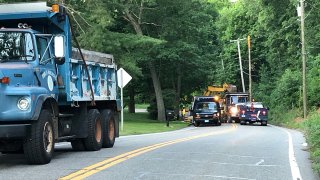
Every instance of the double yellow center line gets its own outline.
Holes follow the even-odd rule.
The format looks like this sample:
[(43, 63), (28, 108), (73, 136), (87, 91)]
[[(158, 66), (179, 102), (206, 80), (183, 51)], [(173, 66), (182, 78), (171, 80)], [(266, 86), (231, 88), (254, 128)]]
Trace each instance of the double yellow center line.
[(137, 149), (117, 156), (112, 158), (107, 159), (97, 163), (90, 166), (88, 166), (80, 170), (59, 179), (60, 180), (78, 180), (83, 179), (97, 173), (110, 167), (137, 156), (156, 149), (170, 145), (195, 139), (208, 136), (221, 134), (229, 132), (235, 130), (238, 126), (233, 124), (231, 128), (208, 133), (179, 139), (165, 142), (152, 145)]

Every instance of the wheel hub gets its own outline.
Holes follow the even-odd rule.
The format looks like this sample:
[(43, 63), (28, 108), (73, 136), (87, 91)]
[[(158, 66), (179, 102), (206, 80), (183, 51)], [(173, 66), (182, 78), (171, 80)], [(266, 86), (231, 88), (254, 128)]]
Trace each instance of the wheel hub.
[(52, 151), (53, 145), (53, 133), (52, 126), (47, 122), (44, 127), (43, 136), (44, 149), (45, 149), (47, 153), (50, 153)]

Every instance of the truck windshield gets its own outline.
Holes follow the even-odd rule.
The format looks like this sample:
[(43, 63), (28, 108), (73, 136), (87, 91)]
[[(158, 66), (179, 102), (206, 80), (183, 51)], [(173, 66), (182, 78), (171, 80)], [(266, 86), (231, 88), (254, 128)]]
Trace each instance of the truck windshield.
[(14, 32), (7, 31), (3, 32), (0, 32), (0, 63), (11, 61), (29, 61), (34, 60), (34, 56), (35, 52), (34, 51), (34, 47), (31, 34), (30, 33), (22, 32)]
[(195, 110), (197, 112), (202, 112), (204, 113), (209, 112), (209, 113), (213, 112), (217, 112), (217, 107), (216, 103), (212, 102), (201, 102), (197, 104)]

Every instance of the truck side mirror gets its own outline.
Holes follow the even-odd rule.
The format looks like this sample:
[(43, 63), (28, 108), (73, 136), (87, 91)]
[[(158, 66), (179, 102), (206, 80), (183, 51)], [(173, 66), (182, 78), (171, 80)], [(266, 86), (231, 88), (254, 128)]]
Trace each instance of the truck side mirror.
[(55, 62), (56, 64), (60, 65), (64, 64), (65, 60), (65, 51), (64, 36), (59, 35), (54, 37), (54, 46)]

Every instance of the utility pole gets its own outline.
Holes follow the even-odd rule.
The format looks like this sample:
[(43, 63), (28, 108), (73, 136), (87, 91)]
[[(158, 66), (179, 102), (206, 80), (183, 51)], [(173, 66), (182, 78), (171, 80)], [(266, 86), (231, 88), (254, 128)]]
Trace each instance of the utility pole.
[[(300, 0), (300, 4), (301, 28), (301, 37), (302, 51), (301, 49), (302, 55), (302, 65), (303, 87), (303, 107), (304, 119), (308, 118), (307, 117), (307, 100), (306, 83), (306, 58), (305, 41), (305, 32), (304, 34), (305, 29), (304, 22), (305, 18), (304, 11), (304, 0)], [(299, 15), (299, 12), (298, 13)]]
[(222, 57), (221, 60), (223, 72), (225, 70), (224, 66), (224, 62)]
[(242, 63), (241, 56), (240, 45), (240, 41), (242, 40), (246, 40), (244, 39), (239, 39), (239, 38), (236, 40), (232, 40), (229, 42), (237, 42), (238, 50), (239, 59), (239, 63), (240, 67), (241, 75), (242, 84), (243, 92), (245, 92), (245, 87), (243, 74)]
[(252, 81), (251, 66), (251, 42), (250, 35), (248, 35), (248, 40), (247, 38), (248, 42), (248, 48), (249, 64), (249, 99), (251, 102), (252, 98)]

